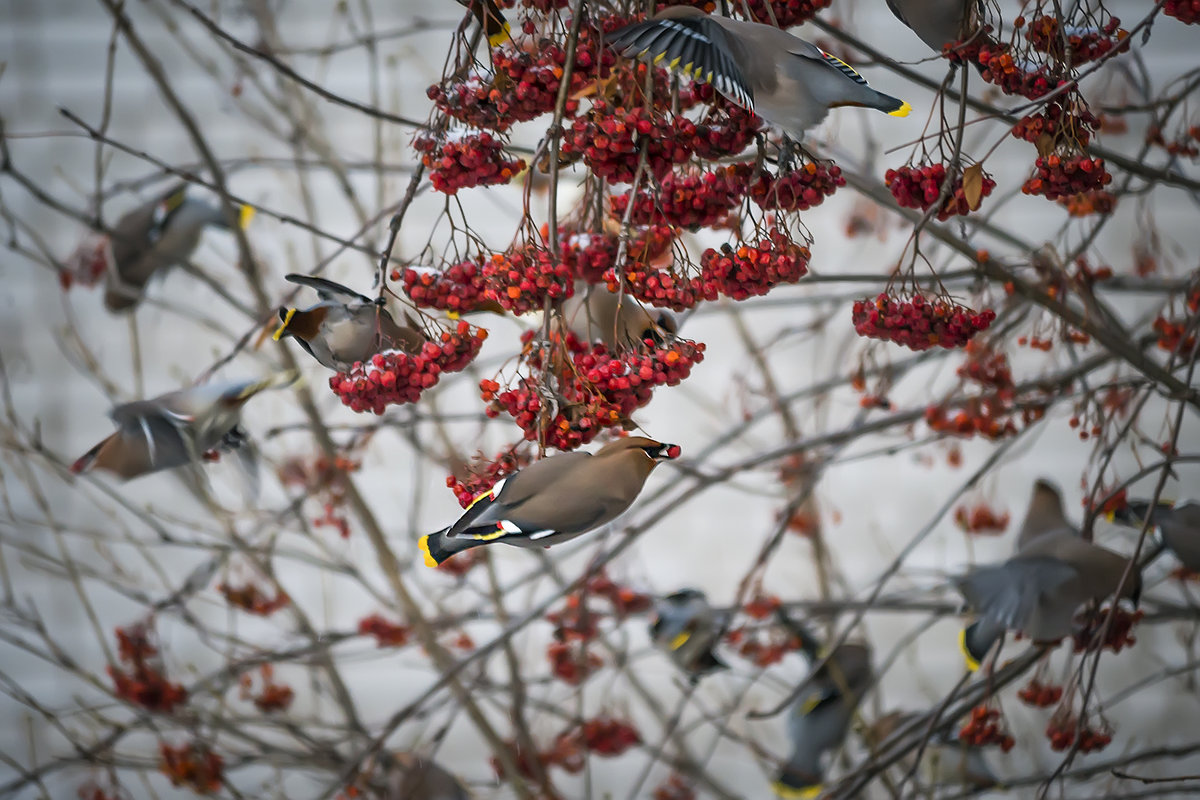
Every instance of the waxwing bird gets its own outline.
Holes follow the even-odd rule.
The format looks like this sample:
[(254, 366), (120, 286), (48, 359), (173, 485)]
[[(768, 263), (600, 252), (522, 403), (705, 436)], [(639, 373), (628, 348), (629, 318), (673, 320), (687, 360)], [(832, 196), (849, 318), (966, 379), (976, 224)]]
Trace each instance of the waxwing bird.
[(732, 102), (753, 112), (799, 142), (805, 131), (820, 123), (832, 107), (859, 106), (874, 108), (894, 116), (905, 116), (912, 110), (908, 103), (873, 90), (853, 68), (812, 44), (770, 25), (709, 15), (688, 5), (668, 8), (646, 21), (627, 26), (611, 34), (612, 47), (623, 56), (649, 61), (707, 82)]
[(1164, 545), (1174, 553), (1184, 567), (1192, 571), (1200, 571), (1200, 503), (1189, 501), (1170, 503), (1161, 501), (1153, 507), (1148, 500), (1133, 500), (1124, 508), (1113, 513), (1113, 519), (1126, 525), (1140, 528), (1148, 518), (1151, 525), (1158, 528)]
[[(983, 748), (970, 746), (959, 739), (953, 732), (942, 729), (932, 734), (921, 759), (921, 768), (927, 780), (935, 786), (967, 786), (973, 789), (980, 790), (999, 786), (999, 782), (984, 757)], [(878, 751), (894, 732), (912, 723), (922, 715), (915, 712), (894, 711), (879, 718), (868, 727), (864, 735), (864, 740), (873, 751)], [(907, 764), (901, 761), (902, 769), (907, 772), (912, 768), (912, 762), (910, 758)]]
[(656, 645), (667, 651), (671, 658), (693, 681), (728, 666), (712, 652), (719, 639), (723, 621), (708, 602), (704, 593), (694, 589), (685, 589), (666, 596), (657, 602), (650, 627), (651, 638)]
[(69, 468), (76, 474), (95, 469), (104, 469), (126, 480), (162, 470), (174, 468), (198, 461), (206, 452), (216, 449), (239, 449), (245, 444), (247, 435), (239, 426), (241, 409), (249, 399), (265, 389), (288, 385), (296, 379), (295, 373), (283, 373), (264, 380), (211, 383), (117, 406), (109, 413), (118, 429), (81, 457)]
[(562, 453), (543, 459), (496, 483), (490, 490), (477, 497), (453, 525), (418, 540), (427, 566), (436, 566), (455, 553), (495, 541), (525, 547), (547, 546), (563, 542), (612, 521), (631, 506), (653, 468), (662, 461), (677, 458), (681, 448), (636, 435), (607, 443), (594, 455), (581, 452)]
[(981, 34), (979, 0), (887, 0), (888, 7), (897, 19), (912, 30), (924, 44), (937, 53), (942, 53), (944, 45), (965, 41)]
[(508, 40), (511, 35), (510, 26), (494, 0), (456, 0), (458, 4), (469, 9), (476, 19), (487, 36), (489, 45), (493, 47), (497, 46)]
[(578, 286), (576, 293), (563, 303), (563, 314), (568, 328), (582, 342), (590, 342), (599, 339), (610, 352), (638, 346), (647, 338), (660, 345), (678, 332), (678, 320), (669, 310), (645, 307), (628, 294), (622, 296), (610, 291), (604, 286), (594, 285), (587, 287)]
[(1034, 485), (1030, 503), (1017, 538), (1016, 547), (1018, 551), (1026, 545), (1043, 534), (1067, 528), (1074, 529), (1066, 517), (1063, 507), (1061, 494), (1057, 487), (1045, 479), (1038, 479)]
[[(1006, 562), (978, 567), (953, 580), (978, 618), (960, 634), (960, 643), (968, 668), (973, 672), (1007, 629), (1018, 630), (1036, 642), (1055, 641), (1073, 633), (1075, 614), (1084, 603), (1098, 602), (1115, 594), (1130, 562), (1126, 557), (1085, 540), (1073, 528), (1064, 528), (1035, 537)], [(1141, 593), (1141, 576), (1135, 565), (1134, 571), (1121, 593), (1136, 605)]]
[(337, 283), (318, 277), (290, 274), (285, 277), (290, 282), (316, 290), (321, 302), (306, 309), (280, 307), (278, 312), (281, 322), (272, 337), (277, 341), (285, 335), (295, 338), (306, 351), (325, 367), (341, 372), (348, 371), (355, 362), (361, 362), (384, 350), (402, 350), (409, 353), (417, 352), (427, 340), (416, 328), (398, 325), (383, 305)]
[(397, 753), (393, 755), (397, 765), (389, 771), (386, 791), (382, 796), (384, 800), (469, 800), (470, 795), (455, 777), (432, 761), (407, 753)]
[(844, 643), (835, 649), (830, 658), (805, 681), (807, 685), (790, 709), (787, 725), (792, 751), (772, 788), (778, 796), (787, 800), (806, 800), (819, 796), (823, 789), (824, 770), (823, 761), (825, 755), (840, 746), (849, 730), (856, 708), (874, 679), (870, 651), (864, 644)]
[[(178, 184), (159, 197), (132, 210), (118, 220), (111, 231), (112, 262), (106, 282), (104, 303), (111, 312), (131, 311), (140, 303), (145, 287), (152, 278), (187, 260), (195, 250), (206, 225), (229, 230), (229, 225), (221, 209), (205, 201), (187, 196), (187, 184)], [(239, 224), (244, 228), (253, 216), (253, 207), (239, 205)]]

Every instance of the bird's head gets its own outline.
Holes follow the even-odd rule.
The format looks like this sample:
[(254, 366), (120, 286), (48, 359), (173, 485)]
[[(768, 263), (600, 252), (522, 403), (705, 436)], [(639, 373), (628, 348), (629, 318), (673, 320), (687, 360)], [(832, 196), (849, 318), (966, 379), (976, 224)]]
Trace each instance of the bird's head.
[(636, 436), (631, 436), (611, 442), (600, 450), (595, 456), (602, 457), (607, 455), (640, 450), (656, 464), (660, 462), (677, 458), (681, 452), (681, 448), (675, 444), (661, 442), (646, 437)]
[[(1148, 500), (1131, 500), (1124, 507), (1108, 512), (1106, 516), (1110, 522), (1116, 522), (1131, 527), (1140, 527), (1151, 515), (1154, 509)], [(1160, 500), (1157, 508), (1168, 509), (1172, 507), (1171, 503)]]
[(317, 336), (322, 322), (327, 311), (324, 307), (319, 306), (307, 311), (294, 308), (280, 307), (277, 312), (281, 323), (272, 335), (273, 340), (278, 341), (285, 335), (289, 335), (305, 341), (310, 341)]

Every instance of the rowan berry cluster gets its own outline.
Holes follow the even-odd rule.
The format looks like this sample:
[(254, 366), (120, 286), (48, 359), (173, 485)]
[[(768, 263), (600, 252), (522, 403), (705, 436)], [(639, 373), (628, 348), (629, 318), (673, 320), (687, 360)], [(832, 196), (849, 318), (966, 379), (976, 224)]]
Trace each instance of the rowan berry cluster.
[[(796, 169), (774, 176), (764, 171), (750, 187), (749, 194), (751, 200), (764, 210), (793, 211), (806, 211), (821, 204), (826, 197), (832, 196), (837, 189), (846, 183), (839, 166), (832, 163), (828, 164), (808, 161)], [(743, 170), (749, 172), (749, 165), (743, 165)]]
[(184, 786), (201, 795), (211, 794), (220, 790), (224, 782), (224, 760), (205, 745), (191, 742), (174, 747), (164, 742), (160, 744), (159, 770), (168, 777), (172, 785), (177, 787)]
[(632, 183), (636, 175), (643, 143), (645, 147), (645, 163), (647, 174), (661, 180), (672, 167), (690, 159), (694, 150), (695, 124), (685, 117), (642, 106), (633, 107), (611, 106), (607, 101), (595, 101), (591, 113), (573, 120), (571, 128), (564, 132), (561, 148), (565, 157), (580, 156), (595, 175), (612, 182)]
[(1024, 34), (1035, 50), (1048, 54), (1060, 62), (1069, 59), (1069, 66), (1075, 67), (1101, 58), (1119, 46), (1128, 49), (1128, 32), (1120, 28), (1120, 20), (1116, 17), (1110, 17), (1103, 27), (1061, 25), (1056, 17), (1051, 15), (1040, 15), (1028, 23)]
[(760, 668), (765, 668), (782, 661), (786, 654), (800, 649), (801, 643), (796, 637), (777, 628), (751, 628), (747, 626), (740, 626), (730, 630), (725, 637), (725, 641), (736, 650), (737, 654)]
[(1046, 65), (1033, 66), (1014, 56), (1009, 45), (991, 42), (980, 45), (975, 60), (981, 68), (981, 76), (985, 81), (993, 84), (1006, 94), (1023, 96), (1031, 100), (1037, 100), (1064, 84), (1066, 79), (1051, 72)]
[[(1145, 616), (1142, 611), (1131, 612), (1119, 607), (1110, 611), (1110, 606), (1099, 610), (1088, 612), (1074, 634), (1073, 643), (1075, 652), (1083, 652), (1098, 649), (1108, 649), (1117, 654), (1126, 647), (1132, 647), (1136, 642), (1136, 638), (1132, 633), (1132, 628)], [(1106, 638), (1097, 644), (1097, 639), (1104, 631), (1109, 613), (1113, 615), (1112, 623), (1108, 627)]]
[(981, 535), (999, 535), (1005, 531), (1010, 521), (1010, 515), (1006, 512), (997, 512), (985, 503), (978, 503), (971, 507), (960, 506), (956, 509), (954, 517), (956, 524), (968, 534)]
[(1083, 148), (1089, 144), (1093, 132), (1099, 128), (1100, 122), (1079, 98), (1076, 97), (1068, 102), (1062, 98), (1057, 98), (1046, 103), (1038, 112), (1029, 114), (1021, 118), (1012, 129), (1012, 136), (1035, 144), (1045, 136), (1052, 145), (1068, 144)]
[(455, 137), (424, 135), (419, 136), (413, 140), (413, 148), (422, 154), (422, 163), (429, 171), (433, 189), (453, 196), (461, 188), (509, 183), (527, 164), (520, 158), (508, 158), (503, 148), (503, 143), (490, 133), (485, 131)]
[(379, 614), (373, 614), (359, 620), (357, 628), (358, 635), (374, 637), (377, 648), (402, 647), (408, 643), (411, 633), (410, 629), (406, 626), (391, 622)]
[(973, 707), (967, 720), (959, 732), (959, 739), (971, 747), (981, 747), (995, 744), (1004, 752), (1011, 750), (1015, 743), (998, 709), (985, 704)]
[[(694, 230), (724, 222), (732, 210), (741, 203), (746, 191), (746, 184), (733, 169), (727, 167), (705, 172), (697, 171), (682, 173), (672, 172), (664, 177), (656, 188), (646, 186), (639, 189), (633, 203), (630, 220), (635, 225), (663, 224)], [(623, 219), (630, 203), (630, 191), (611, 197), (611, 215), (617, 219)]]
[[(563, 231), (560, 237), (560, 248), (563, 260), (570, 268), (576, 278), (592, 283), (602, 283), (606, 281), (605, 273), (614, 268), (619, 249), (619, 239), (616, 233)], [(676, 240), (676, 232), (671, 226), (660, 224), (633, 228), (626, 249), (627, 264), (631, 266), (653, 263), (665, 254)]]
[(616, 757), (642, 741), (638, 729), (630, 722), (607, 716), (600, 716), (584, 722), (578, 733), (578, 738), (588, 751), (604, 757)]
[(118, 659), (122, 667), (108, 666), (107, 671), (114, 683), (114, 692), (119, 698), (153, 712), (170, 713), (178, 706), (186, 703), (188, 694), (182, 685), (170, 682), (163, 672), (158, 650), (151, 641), (152, 632), (148, 624), (141, 623), (125, 628), (115, 628), (118, 645)]
[[(901, 207), (928, 210), (938, 201), (947, 173), (944, 164), (906, 166), (886, 171), (885, 182), (893, 196)], [(964, 188), (964, 176), (961, 172), (952, 180), (947, 197), (941, 203), (936, 216), (939, 221), (944, 221), (955, 215), (967, 216), (972, 210)], [(980, 190), (980, 198), (990, 195), (996, 184), (990, 176), (983, 174)]]
[(1181, 354), (1187, 354), (1193, 351), (1196, 345), (1196, 335), (1186, 335), (1190, 323), (1187, 318), (1177, 321), (1172, 321), (1160, 314), (1156, 318), (1152, 324), (1152, 328), (1158, 335), (1157, 345), (1160, 349), (1170, 352), (1177, 352)]
[(391, 280), (402, 280), (403, 289), (417, 307), (441, 309), (457, 313), (466, 313), (477, 309), (481, 303), (490, 299), (482, 272), (482, 258), (455, 263), (444, 270), (406, 268), (402, 274), (397, 270), (393, 270)]
[(680, 775), (672, 773), (667, 780), (656, 788), (652, 796), (652, 800), (696, 800), (695, 792)]
[(1033, 707), (1042, 708), (1053, 706), (1061, 700), (1064, 690), (1062, 686), (1043, 683), (1035, 677), (1024, 687), (1017, 692), (1018, 698), (1024, 703)]
[(285, 684), (274, 682), (274, 668), (271, 664), (267, 663), (260, 666), (261, 689), (257, 694), (253, 694), (253, 680), (250, 673), (243, 674), (239, 680), (241, 700), (251, 700), (257, 709), (264, 713), (270, 713), (287, 710), (294, 700), (295, 694), (293, 689)]
[(1200, 24), (1200, 0), (1163, 0), (1162, 10), (1165, 15), (1173, 17), (1186, 24)]
[(1200, 125), (1189, 126), (1185, 131), (1181, 131), (1176, 139), (1169, 141), (1165, 140), (1161, 127), (1152, 124), (1147, 130), (1145, 137), (1147, 143), (1163, 148), (1170, 155), (1195, 159), (1200, 156)]
[(603, 659), (593, 651), (587, 649), (586, 644), (581, 642), (554, 641), (547, 648), (547, 658), (550, 663), (553, 677), (571, 686), (578, 686), (604, 665)]
[(968, 308), (940, 298), (931, 302), (920, 294), (915, 294), (906, 301), (881, 292), (874, 300), (865, 299), (856, 301), (853, 306), (852, 317), (856, 332), (861, 336), (889, 341), (920, 352), (937, 346), (949, 349), (963, 346), (976, 334), (987, 329), (995, 318), (995, 312), (989, 309), (977, 313)]
[(486, 329), (474, 328), (464, 320), (460, 320), (454, 332), (444, 331), (439, 342), (427, 341), (418, 353), (390, 352), (377, 354), (368, 362), (355, 364), (349, 372), (336, 374), (328, 380), (330, 387), (341, 399), (343, 404), (358, 412), (370, 411), (381, 416), (387, 405), (417, 402), (423, 391), (435, 385), (442, 374), (460, 371), (474, 359), (487, 335)]
[(475, 459), (477, 463), (467, 468), (463, 479), (453, 475), (446, 477), (446, 484), (454, 493), (461, 507), (465, 509), (478, 497), (489, 490), (500, 480), (518, 471), (530, 463), (530, 455), (528, 450), (514, 448), (503, 450), (490, 460)]
[(482, 273), (489, 298), (493, 299), (503, 308), (516, 315), (543, 308), (546, 300), (563, 300), (573, 295), (573, 278), (570, 268), (547, 249), (532, 245), (527, 245), (521, 248), (494, 254), (482, 264)]
[(795, 26), (812, 18), (821, 10), (830, 6), (832, 0), (746, 0), (750, 19), (757, 22), (775, 25), (784, 29)]
[(695, 82), (691, 85), (694, 90), (707, 88), (709, 96), (706, 102), (714, 107), (696, 124), (693, 146), (695, 155), (701, 159), (713, 161), (738, 156), (753, 142), (762, 125), (761, 119), (751, 112), (737, 106), (715, 93), (710, 84)]
[(606, 286), (610, 292), (624, 291), (645, 305), (682, 311), (693, 307), (701, 298), (698, 279), (689, 275), (678, 273), (671, 269), (657, 269), (641, 263), (631, 263), (626, 266), (618, 277), (616, 270), (610, 269), (603, 274)]
[(969, 397), (960, 409), (950, 410), (942, 406), (927, 406), (925, 413), (925, 422), (933, 431), (966, 437), (978, 435), (991, 440), (997, 440), (1017, 435), (1018, 429), (1009, 412), (1009, 405), (994, 397)]
[(743, 300), (749, 297), (764, 295), (777, 285), (798, 282), (807, 272), (811, 253), (808, 247), (795, 242), (778, 228), (773, 228), (757, 244), (742, 243), (736, 249), (726, 243), (718, 250), (708, 249), (701, 256), (701, 274), (693, 283), (695, 292), (706, 300), (715, 300), (719, 294), (735, 300)]
[(1085, 753), (1104, 750), (1111, 742), (1112, 738), (1110, 727), (1103, 724), (1098, 728), (1094, 728), (1088, 723), (1082, 722), (1070, 708), (1062, 707), (1052, 716), (1047, 726), (1045, 734), (1053, 751), (1060, 752), (1068, 749), (1075, 745), (1080, 753)]
[(1110, 214), (1115, 208), (1118, 199), (1114, 194), (1105, 190), (1094, 189), (1058, 199), (1058, 203), (1066, 208), (1071, 217), (1082, 217), (1094, 214)]
[(1024, 183), (1022, 190), (1025, 194), (1044, 196), (1048, 199), (1055, 200), (1094, 190), (1100, 190), (1111, 182), (1112, 176), (1106, 169), (1104, 160), (1079, 153), (1063, 154), (1053, 154), (1038, 158), (1035, 163), (1035, 174)]
[(60, 285), (64, 291), (70, 289), (75, 283), (85, 287), (96, 286), (107, 273), (113, 258), (110, 239), (105, 235), (91, 234), (83, 239), (72, 254), (65, 259), (62, 270), (58, 273)]
[(280, 589), (275, 592), (274, 596), (270, 596), (254, 583), (248, 582), (240, 586), (233, 586), (222, 581), (216, 588), (230, 605), (257, 616), (269, 616), (285, 606), (289, 605), (291, 601), (289, 595)]

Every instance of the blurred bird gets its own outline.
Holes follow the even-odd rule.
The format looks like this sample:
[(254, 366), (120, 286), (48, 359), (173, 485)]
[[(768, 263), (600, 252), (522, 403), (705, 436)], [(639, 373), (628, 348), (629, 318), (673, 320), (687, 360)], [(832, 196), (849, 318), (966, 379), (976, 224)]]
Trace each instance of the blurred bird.
[[(113, 260), (106, 282), (104, 303), (110, 311), (121, 312), (133, 309), (140, 303), (146, 284), (156, 275), (164, 274), (167, 269), (187, 260), (198, 245), (203, 229), (209, 225), (225, 229), (230, 228), (221, 209), (204, 201), (187, 196), (187, 184), (178, 184), (156, 199), (130, 211), (116, 222), (110, 235)], [(253, 207), (243, 205), (239, 207), (239, 224), (244, 228), (253, 216)]]
[(897, 19), (912, 30), (922, 42), (938, 54), (942, 53), (944, 45), (966, 41), (982, 34), (980, 22), (981, 17), (979, 0), (887, 0), (888, 7)]
[[(995, 787), (1000, 784), (984, 758), (983, 748), (968, 746), (953, 733), (945, 730), (940, 730), (932, 735), (921, 760), (921, 766), (927, 780), (935, 786), (959, 786), (966, 785), (978, 790)], [(878, 750), (895, 731), (911, 723), (921, 715), (915, 712), (894, 711), (877, 719), (864, 734), (865, 743), (874, 750)], [(912, 763), (910, 759), (908, 765), (903, 767), (906, 771), (911, 769)]]
[[(1126, 557), (1085, 540), (1069, 524), (1038, 533), (1057, 516), (1061, 519), (1061, 508), (1051, 508), (1049, 483), (1040, 480), (1034, 487), (1034, 499), (1021, 532), (1021, 544), (1013, 557), (1002, 563), (978, 567), (953, 580), (978, 618), (960, 633), (960, 644), (968, 669), (974, 671), (1007, 629), (1019, 630), (1034, 641), (1055, 641), (1071, 634), (1074, 627), (1074, 617), (1079, 607), (1089, 602), (1098, 602), (1114, 594), (1129, 563)], [(1136, 605), (1140, 597), (1142, 577), (1136, 567), (1122, 594)]]
[(402, 350), (409, 353), (416, 352), (428, 340), (413, 327), (399, 326), (380, 301), (374, 301), (340, 284), (321, 278), (290, 273), (286, 278), (290, 282), (316, 289), (321, 302), (306, 309), (280, 307), (278, 312), (281, 323), (272, 336), (277, 341), (285, 335), (295, 338), (308, 353), (324, 366), (342, 372), (348, 371), (354, 363), (364, 361), (385, 350)]
[(662, 461), (677, 458), (681, 448), (637, 435), (607, 443), (595, 455), (581, 452), (560, 453), (535, 463), (496, 483), (490, 490), (477, 497), (454, 524), (418, 540), (427, 566), (436, 566), (455, 553), (495, 541), (525, 547), (548, 546), (566, 541), (611, 521), (631, 506), (653, 468)]
[(125, 480), (198, 461), (206, 452), (216, 449), (243, 451), (248, 437), (239, 425), (241, 409), (251, 397), (266, 389), (288, 385), (296, 379), (295, 373), (284, 373), (259, 381), (211, 383), (117, 406), (109, 414), (119, 429), (92, 448), (71, 466), (71, 472), (78, 474), (93, 469), (105, 469)]
[(613, 46), (621, 55), (651, 62), (708, 82), (732, 102), (752, 112), (798, 141), (806, 130), (822, 122), (831, 107), (864, 106), (902, 117), (911, 112), (910, 104), (872, 89), (853, 68), (812, 44), (773, 26), (709, 15), (691, 6), (670, 7), (648, 20), (621, 28), (609, 36)]
[(433, 762), (410, 753), (397, 753), (393, 756), (398, 765), (393, 770), (389, 770), (386, 792), (382, 796), (384, 800), (469, 800), (470, 795), (454, 776)]
[(1161, 501), (1153, 507), (1148, 500), (1132, 500), (1126, 506), (1110, 515), (1113, 520), (1129, 526), (1140, 528), (1148, 518), (1152, 527), (1157, 527), (1163, 540), (1164, 545), (1174, 553), (1184, 567), (1192, 571), (1200, 571), (1200, 503), (1189, 501), (1172, 503)]
[(456, 0), (458, 4), (469, 9), (485, 32), (490, 46), (495, 47), (508, 40), (511, 35), (510, 26), (494, 0)]
[(807, 800), (821, 794), (824, 772), (823, 762), (824, 755), (840, 746), (849, 730), (856, 708), (873, 681), (870, 650), (863, 644), (843, 643), (806, 681), (807, 687), (791, 707), (787, 724), (792, 751), (772, 788), (778, 796), (787, 800)]
[(656, 603), (654, 616), (650, 626), (650, 635), (655, 644), (668, 652), (672, 660), (694, 681), (717, 670), (726, 669), (727, 665), (716, 656), (713, 650), (719, 639), (723, 620), (711, 606), (703, 592), (693, 589), (685, 589), (664, 597)]
[(584, 343), (599, 339), (610, 352), (641, 344), (643, 340), (649, 339), (660, 345), (678, 332), (678, 321), (668, 309), (647, 308), (627, 294), (622, 297), (602, 286), (595, 285), (586, 288), (578, 286), (575, 294), (563, 303), (563, 315), (569, 330)]
[(1044, 479), (1038, 479), (1034, 485), (1031, 500), (1016, 541), (1016, 550), (1020, 550), (1027, 544), (1043, 534), (1063, 529), (1076, 530), (1066, 518), (1063, 507), (1061, 494), (1056, 486)]

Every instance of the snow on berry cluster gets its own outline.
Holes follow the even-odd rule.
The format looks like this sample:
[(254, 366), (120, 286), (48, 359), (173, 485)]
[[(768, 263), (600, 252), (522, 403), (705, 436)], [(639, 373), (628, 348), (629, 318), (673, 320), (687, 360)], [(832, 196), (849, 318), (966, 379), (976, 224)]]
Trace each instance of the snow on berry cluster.
[(526, 344), (525, 361), (531, 372), (503, 389), (497, 381), (485, 380), (480, 383), (482, 398), (489, 403), (485, 413), (494, 418), (502, 412), (511, 415), (530, 441), (543, 441), (545, 445), (566, 451), (588, 443), (602, 430), (620, 427), (636, 409), (649, 403), (654, 387), (676, 385), (688, 376), (694, 364), (703, 360), (704, 344), (683, 340), (616, 355), (610, 354), (603, 345), (585, 346), (569, 334), (566, 339), (566, 354), (562, 342), (551, 342), (549, 354), (532, 344), (533, 331), (522, 336)]
[(488, 296), (505, 309), (516, 315), (543, 308), (546, 300), (561, 300), (573, 295), (573, 278), (570, 268), (545, 248), (534, 245), (527, 245), (521, 248), (494, 254), (482, 264), (482, 272)]
[(1053, 153), (1044, 157), (1039, 157), (1035, 163), (1035, 174), (1024, 183), (1022, 190), (1025, 194), (1038, 195), (1054, 200), (1094, 190), (1101, 190), (1111, 182), (1112, 176), (1106, 169), (1104, 160), (1079, 153), (1062, 154)]
[(440, 343), (433, 341), (426, 342), (418, 353), (412, 354), (396, 351), (377, 354), (367, 362), (356, 363), (348, 373), (338, 373), (329, 379), (330, 388), (341, 398), (343, 404), (358, 412), (371, 411), (380, 415), (388, 405), (417, 402), (422, 392), (436, 384), (442, 374), (460, 371), (474, 359), (487, 335), (486, 329), (474, 328), (464, 320), (459, 322), (454, 332), (442, 332)]
[(989, 309), (977, 313), (970, 309), (940, 298), (930, 301), (920, 294), (915, 294), (908, 300), (899, 299), (882, 292), (874, 300), (866, 299), (855, 301), (851, 316), (856, 332), (861, 336), (889, 341), (920, 352), (937, 346), (949, 349), (963, 346), (979, 332), (987, 329), (995, 318), (995, 312)]
[[(946, 179), (947, 173), (944, 164), (937, 163), (928, 165), (905, 166), (895, 169), (889, 169), (885, 174), (886, 185), (900, 206), (925, 211), (934, 206), (940, 196), (942, 186)], [(940, 204), (936, 218), (940, 221), (944, 221), (955, 215), (966, 216), (973, 210), (964, 190), (964, 175), (961, 170), (954, 178), (948, 195)], [(988, 196), (996, 186), (995, 180), (984, 173), (980, 189), (980, 198)]]
[[(638, 225), (665, 224), (694, 230), (723, 222), (734, 208), (740, 205), (746, 191), (746, 186), (738, 171), (728, 166), (710, 171), (671, 172), (662, 179), (657, 188), (646, 186), (638, 190), (630, 217), (632, 223)], [(630, 191), (611, 197), (611, 213), (614, 218), (623, 219), (630, 203)]]
[[(563, 230), (559, 240), (563, 260), (571, 269), (576, 278), (592, 283), (604, 283), (606, 273), (614, 268), (619, 249), (619, 236), (605, 231), (589, 232)], [(668, 225), (659, 224), (632, 228), (626, 250), (626, 265), (633, 269), (639, 264), (653, 263), (666, 254), (677, 238), (674, 229)]]
[(486, 131), (457, 136), (449, 135), (438, 136), (427, 134), (419, 136), (413, 140), (413, 148), (422, 154), (422, 163), (430, 172), (431, 182), (435, 190), (452, 195), (462, 188), (507, 183), (527, 165), (523, 159), (506, 157), (502, 142), (490, 133)]
[(483, 301), (490, 299), (482, 272), (482, 258), (473, 261), (469, 260), (455, 264), (444, 270), (406, 268), (401, 275), (398, 269), (391, 273), (391, 280), (402, 280), (403, 289), (417, 307), (441, 309), (457, 313), (464, 313), (476, 310)]
[(1162, 10), (1165, 15), (1173, 17), (1186, 24), (1200, 24), (1200, 0), (1163, 0)]
[(1025, 37), (1037, 51), (1045, 53), (1060, 61), (1066, 61), (1069, 52), (1069, 65), (1075, 67), (1102, 58), (1115, 48), (1128, 49), (1128, 32), (1120, 28), (1120, 20), (1116, 17), (1110, 17), (1103, 27), (1071, 25), (1061, 26), (1057, 17), (1050, 15), (1039, 15), (1025, 26)]
[(614, 106), (602, 100), (595, 102), (590, 113), (573, 121), (571, 128), (564, 132), (561, 150), (566, 157), (580, 156), (595, 175), (613, 182), (631, 183), (636, 175), (643, 145), (647, 172), (651, 176), (661, 180), (672, 167), (690, 159), (694, 150), (695, 124), (688, 118), (641, 106), (630, 108)]
[(811, 162), (805, 163), (799, 168), (776, 175), (763, 171), (749, 189), (750, 199), (764, 210), (793, 211), (805, 211), (821, 204), (825, 198), (833, 195), (837, 188), (845, 185), (846, 181), (837, 165)]

